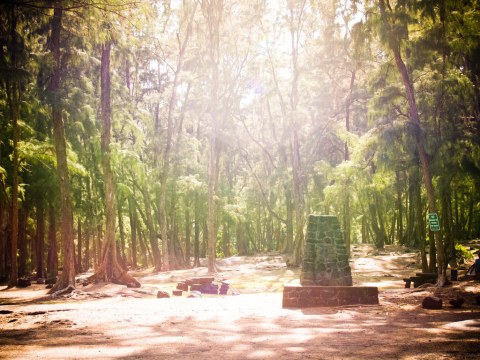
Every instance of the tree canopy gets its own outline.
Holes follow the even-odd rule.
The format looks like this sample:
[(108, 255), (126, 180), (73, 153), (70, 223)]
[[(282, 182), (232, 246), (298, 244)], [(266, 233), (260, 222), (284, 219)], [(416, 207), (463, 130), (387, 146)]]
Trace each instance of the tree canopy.
[[(133, 0), (69, 1), (12, 0), (0, 3), (0, 276), (14, 286), (19, 278), (35, 272), (38, 278), (56, 277), (59, 264), (63, 272), (55, 290), (75, 285), (74, 274), (91, 268), (101, 272), (112, 263), (116, 270), (97, 277), (136, 286), (126, 274), (127, 269), (150, 266), (157, 271), (199, 266), (201, 258), (207, 257), (209, 271), (215, 272), (215, 258), (272, 251), (285, 253), (288, 264), (299, 266), (303, 250), (305, 219), (309, 213), (334, 214), (339, 217), (347, 243), (373, 243), (378, 247), (395, 243), (419, 249), (424, 269), (444, 274), (447, 266), (456, 266), (455, 245), (480, 235), (480, 121), (480, 12), (476, 1), (368, 0), (307, 1), (217, 0), (155, 1)], [(440, 219), (440, 231), (431, 232), (426, 214), (436, 212)]]

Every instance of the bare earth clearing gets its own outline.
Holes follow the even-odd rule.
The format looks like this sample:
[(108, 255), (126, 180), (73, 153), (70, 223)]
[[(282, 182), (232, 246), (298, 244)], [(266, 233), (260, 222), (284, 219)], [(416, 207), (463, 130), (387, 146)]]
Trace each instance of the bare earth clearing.
[[(298, 282), (299, 270), (286, 268), (281, 256), (234, 257), (217, 261), (220, 269), (215, 280), (229, 279), (231, 289), (240, 295), (205, 295), (201, 298), (174, 297), (167, 299), (156, 299), (157, 290), (171, 291), (177, 282), (190, 277), (207, 275), (207, 268), (200, 268), (156, 274), (146, 272), (135, 274), (142, 284), (141, 289), (129, 289), (115, 284), (79, 286), (73, 294), (56, 300), (42, 300), (47, 292), (44, 285), (34, 285), (25, 289), (13, 289), (0, 292), (0, 359), (181, 359), (185, 358), (208, 359), (480, 359), (480, 306), (475, 305), (475, 295), (480, 294), (480, 283), (471, 280), (457, 282), (439, 292), (433, 287), (418, 289), (404, 289), (403, 278), (418, 272), (418, 260), (415, 254), (404, 252), (400, 247), (387, 247), (383, 252), (376, 252), (365, 245), (355, 247), (352, 265), (355, 285), (372, 285), (380, 287), (380, 305), (330, 308), (281, 309), (283, 283)], [(444, 310), (423, 310), (420, 305), (423, 298), (433, 294), (443, 298)], [(461, 309), (453, 309), (447, 302), (458, 296), (465, 298), (465, 303)]]

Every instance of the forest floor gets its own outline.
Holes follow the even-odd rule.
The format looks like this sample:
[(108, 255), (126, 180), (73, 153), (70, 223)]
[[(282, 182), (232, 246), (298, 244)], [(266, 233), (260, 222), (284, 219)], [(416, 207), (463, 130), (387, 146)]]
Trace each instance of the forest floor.
[[(480, 359), (480, 306), (475, 304), (475, 296), (480, 294), (480, 281), (462, 280), (442, 289), (431, 286), (406, 290), (402, 279), (419, 271), (419, 260), (416, 254), (399, 247), (387, 247), (379, 252), (366, 245), (356, 245), (354, 249), (351, 263), (355, 285), (379, 286), (379, 305), (282, 309), (282, 290), (285, 283), (298, 282), (299, 269), (287, 268), (281, 256), (274, 254), (251, 257), (236, 256), (218, 261), (219, 271), (215, 276), (216, 281), (229, 280), (230, 290), (227, 295), (204, 295), (200, 298), (176, 297), (156, 299), (157, 290), (173, 291), (177, 282), (188, 278), (207, 275), (206, 267), (153, 274), (148, 269), (134, 274), (143, 286), (137, 290), (114, 284), (93, 284), (79, 287), (70, 295), (50, 300), (43, 284), (0, 291), (0, 359), (181, 359), (195, 357), (194, 359)], [(422, 298), (432, 295), (442, 297), (444, 306), (442, 310), (424, 310), (421, 305)], [(458, 296), (465, 298), (465, 304), (456, 310), (447, 303)]]

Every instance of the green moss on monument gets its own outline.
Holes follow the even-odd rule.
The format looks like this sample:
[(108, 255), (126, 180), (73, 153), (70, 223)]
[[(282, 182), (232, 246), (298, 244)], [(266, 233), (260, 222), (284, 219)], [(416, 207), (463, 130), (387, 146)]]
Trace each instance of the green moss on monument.
[(337, 216), (323, 215), (309, 215), (308, 219), (307, 230), (302, 267), (300, 278), (300, 284), (305, 285), (338, 286), (352, 286), (352, 281), (351, 270), (349, 265), (347, 249)]

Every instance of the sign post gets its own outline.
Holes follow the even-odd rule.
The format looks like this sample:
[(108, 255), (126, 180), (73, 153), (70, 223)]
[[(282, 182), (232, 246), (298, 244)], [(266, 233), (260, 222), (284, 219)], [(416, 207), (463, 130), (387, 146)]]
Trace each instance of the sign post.
[(440, 227), (439, 218), (437, 213), (428, 213), (428, 219), (431, 232), (432, 231), (440, 231)]

